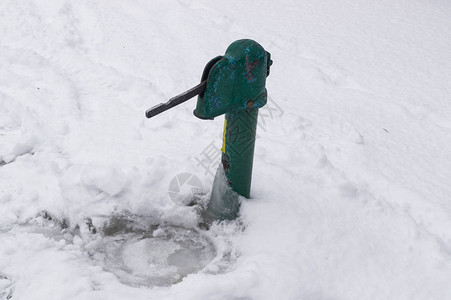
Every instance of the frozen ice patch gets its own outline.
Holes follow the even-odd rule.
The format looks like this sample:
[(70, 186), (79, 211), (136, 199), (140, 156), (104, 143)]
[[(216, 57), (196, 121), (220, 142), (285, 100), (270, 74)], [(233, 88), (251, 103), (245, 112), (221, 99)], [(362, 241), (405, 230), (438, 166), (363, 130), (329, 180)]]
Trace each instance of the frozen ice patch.
[(101, 265), (105, 270), (114, 273), (122, 283), (133, 286), (168, 286), (179, 282), (189, 274), (198, 272), (205, 268), (216, 256), (216, 251), (211, 241), (198, 229), (189, 229), (180, 227), (151, 225), (144, 228), (142, 224), (133, 224), (128, 220), (116, 219), (104, 229), (105, 236), (100, 241), (86, 247), (95, 263)]

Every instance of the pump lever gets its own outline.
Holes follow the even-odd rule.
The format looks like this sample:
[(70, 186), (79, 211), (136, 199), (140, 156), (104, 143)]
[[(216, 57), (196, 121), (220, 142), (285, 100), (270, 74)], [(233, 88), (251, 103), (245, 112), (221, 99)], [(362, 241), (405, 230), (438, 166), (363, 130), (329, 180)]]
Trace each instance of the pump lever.
[(185, 102), (190, 99), (197, 95), (201, 94), (205, 91), (207, 80), (204, 80), (199, 84), (185, 92), (181, 94), (170, 99), (168, 102), (159, 104), (154, 106), (146, 111), (146, 118), (150, 118), (163, 112), (184, 102)]

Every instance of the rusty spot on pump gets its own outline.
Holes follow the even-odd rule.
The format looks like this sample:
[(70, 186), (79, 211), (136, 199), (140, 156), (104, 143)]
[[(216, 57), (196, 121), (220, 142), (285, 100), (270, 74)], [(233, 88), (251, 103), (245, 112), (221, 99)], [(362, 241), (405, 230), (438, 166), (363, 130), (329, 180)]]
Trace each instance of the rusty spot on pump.
[(248, 56), (246, 56), (245, 60), (246, 78), (247, 80), (252, 82), (254, 79), (253, 70), (256, 68), (260, 61), (257, 59), (256, 59), (251, 63), (249, 60)]
[(226, 154), (227, 155), (223, 155), (221, 160), (224, 170), (225, 173), (227, 174), (230, 167), (230, 165), (228, 161), (228, 155)]

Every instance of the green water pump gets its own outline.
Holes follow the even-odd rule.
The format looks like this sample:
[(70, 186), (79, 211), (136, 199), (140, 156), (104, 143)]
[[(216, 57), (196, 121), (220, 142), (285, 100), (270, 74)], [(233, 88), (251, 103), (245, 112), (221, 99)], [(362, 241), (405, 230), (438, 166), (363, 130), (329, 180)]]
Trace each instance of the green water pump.
[(166, 110), (184, 102), (198, 95), (197, 105), (193, 115), (201, 119), (212, 119), (225, 113), (224, 131), (222, 149), (222, 163), (218, 169), (213, 185), (211, 197), (203, 217), (205, 222), (210, 222), (214, 220), (235, 219), (239, 212), (239, 195), (249, 199), (258, 114), (258, 109), (264, 106), (267, 101), (266, 81), (272, 62), (269, 52), (265, 51), (262, 46), (253, 40), (246, 39), (233, 42), (227, 49), (225, 55), (213, 58), (204, 69), (200, 84), (182, 94), (171, 99), (166, 103), (159, 104), (146, 111), (146, 116), (150, 118)]

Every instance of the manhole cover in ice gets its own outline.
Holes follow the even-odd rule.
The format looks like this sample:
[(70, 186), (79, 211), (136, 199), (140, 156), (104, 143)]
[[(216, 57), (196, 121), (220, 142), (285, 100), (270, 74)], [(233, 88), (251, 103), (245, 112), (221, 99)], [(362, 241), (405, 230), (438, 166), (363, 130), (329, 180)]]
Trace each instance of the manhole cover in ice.
[(102, 240), (102, 246), (94, 256), (95, 260), (100, 260), (106, 270), (116, 274), (120, 281), (126, 284), (136, 286), (162, 286), (174, 284), (182, 280), (186, 275), (200, 271), (215, 257), (216, 253), (213, 244), (198, 230), (166, 226), (140, 233), (132, 232), (120, 233), (110, 236), (105, 236)]

